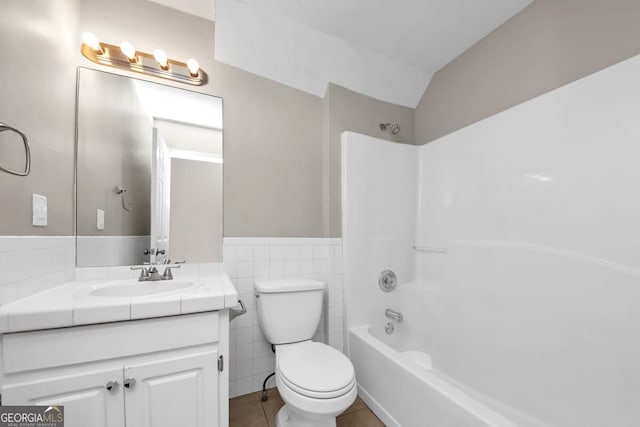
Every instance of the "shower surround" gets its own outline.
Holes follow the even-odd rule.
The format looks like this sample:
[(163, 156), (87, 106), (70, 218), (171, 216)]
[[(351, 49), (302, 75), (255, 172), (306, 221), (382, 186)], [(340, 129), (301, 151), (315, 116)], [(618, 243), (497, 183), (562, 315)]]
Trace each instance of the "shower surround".
[[(640, 418), (640, 283), (640, 92), (640, 57), (634, 57), (420, 147), (396, 144), (349, 132), (343, 134), (343, 243), (347, 346), (356, 368), (363, 397), (388, 425), (423, 425), (421, 420), (432, 420), (430, 427), (443, 425), (437, 420), (466, 420), (463, 425), (494, 426), (635, 426)], [(378, 287), (378, 274), (387, 268), (396, 271), (399, 285), (392, 293), (383, 293)], [(384, 333), (387, 307), (404, 314), (391, 336)], [(390, 384), (387, 372), (400, 368), (404, 374), (403, 384)], [(403, 396), (405, 390), (422, 390), (419, 398)], [(380, 359), (376, 369), (370, 369), (371, 359)]]

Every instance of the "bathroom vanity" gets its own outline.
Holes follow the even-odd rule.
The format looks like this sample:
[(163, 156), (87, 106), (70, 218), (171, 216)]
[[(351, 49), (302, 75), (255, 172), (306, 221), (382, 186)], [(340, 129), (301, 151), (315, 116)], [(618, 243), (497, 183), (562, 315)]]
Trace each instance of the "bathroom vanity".
[(107, 427), (134, 426), (172, 427), (181, 426), (228, 426), (228, 384), (229, 308), (237, 304), (237, 293), (226, 274), (217, 274), (202, 279), (176, 281), (168, 291), (168, 282), (140, 283), (134, 280), (112, 281), (73, 282), (4, 306), (0, 310), (1, 387), (2, 405), (64, 405), (66, 427), (103, 426)]

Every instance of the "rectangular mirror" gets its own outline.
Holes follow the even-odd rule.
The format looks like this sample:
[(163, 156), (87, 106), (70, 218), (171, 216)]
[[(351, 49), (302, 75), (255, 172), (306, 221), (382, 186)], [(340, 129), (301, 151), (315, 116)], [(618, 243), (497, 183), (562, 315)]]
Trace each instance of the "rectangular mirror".
[(76, 226), (77, 266), (112, 266), (141, 264), (148, 261), (160, 263), (164, 260), (194, 262), (220, 262), (222, 258), (222, 148), (223, 144), (222, 102), (221, 98), (109, 73), (79, 67), (77, 95), (76, 178)]

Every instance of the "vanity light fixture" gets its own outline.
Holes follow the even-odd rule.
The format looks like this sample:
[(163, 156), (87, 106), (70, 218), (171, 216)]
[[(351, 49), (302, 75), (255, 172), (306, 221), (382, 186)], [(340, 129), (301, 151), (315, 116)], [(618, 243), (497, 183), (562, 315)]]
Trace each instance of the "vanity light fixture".
[(82, 39), (84, 44), (90, 48), (98, 54), (102, 54), (104, 53), (101, 47), (99, 40), (95, 34), (88, 32), (84, 32), (82, 35)]
[(121, 43), (120, 48), (121, 51), (127, 58), (131, 63), (135, 63), (137, 62), (136, 51), (134, 47), (131, 43), (125, 41)]
[(168, 60), (166, 53), (161, 49), (156, 49), (153, 54), (154, 57), (157, 62), (162, 70), (167, 70), (169, 69)]
[(199, 65), (196, 59), (190, 58), (187, 62), (187, 67), (192, 77), (196, 77), (198, 75), (199, 71)]
[(86, 31), (82, 36), (83, 43), (81, 47), (81, 53), (91, 61), (99, 64), (136, 72), (193, 85), (203, 85), (207, 83), (207, 74), (199, 66), (198, 62), (191, 58), (186, 63), (168, 58), (167, 54), (161, 49), (156, 49), (152, 55), (145, 52), (137, 51), (130, 42), (122, 42), (120, 46), (100, 42), (97, 36)]

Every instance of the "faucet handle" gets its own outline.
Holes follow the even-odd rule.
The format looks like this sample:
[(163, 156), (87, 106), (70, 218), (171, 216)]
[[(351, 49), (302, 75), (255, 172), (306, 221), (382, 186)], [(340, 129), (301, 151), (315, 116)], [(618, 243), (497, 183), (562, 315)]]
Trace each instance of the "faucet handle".
[(162, 278), (162, 280), (173, 280), (173, 275), (171, 269), (171, 267), (166, 267), (168, 268), (165, 268)]
[(145, 280), (149, 278), (150, 276), (150, 274), (149, 269), (143, 266), (134, 266), (129, 268), (132, 270), (139, 270), (141, 271), (139, 279), (139, 281)]
[(186, 262), (185, 260), (181, 261), (177, 261), (172, 263), (170, 259), (169, 258), (165, 258), (162, 263), (163, 265), (172, 264), (176, 265), (181, 264), (187, 263)]
[(181, 266), (180, 265), (172, 264), (171, 265), (167, 265), (167, 266), (164, 271), (162, 278), (162, 280), (171, 280), (173, 279), (172, 268), (181, 268)]

